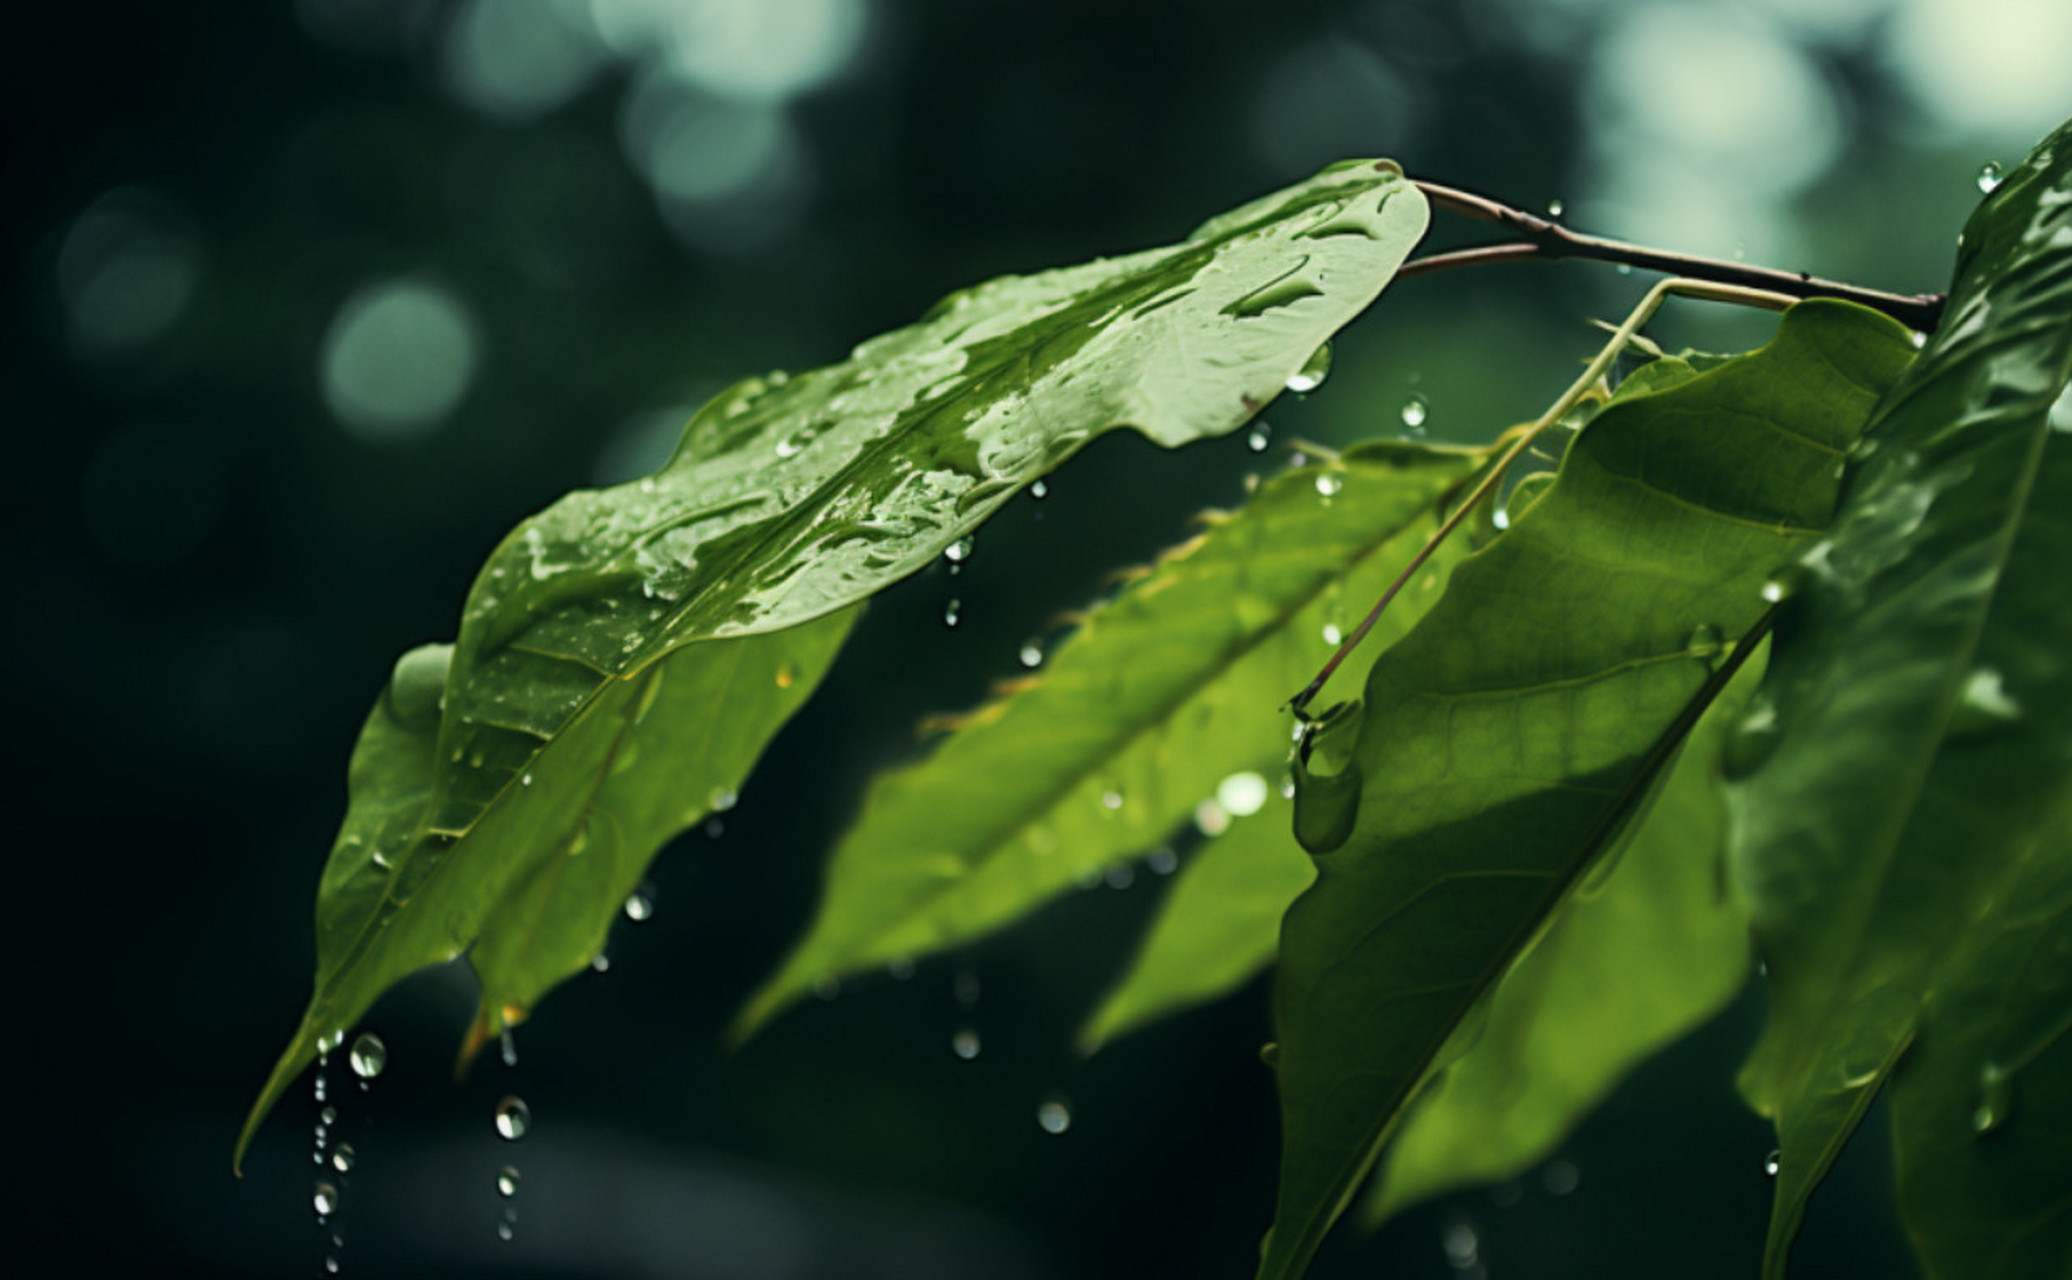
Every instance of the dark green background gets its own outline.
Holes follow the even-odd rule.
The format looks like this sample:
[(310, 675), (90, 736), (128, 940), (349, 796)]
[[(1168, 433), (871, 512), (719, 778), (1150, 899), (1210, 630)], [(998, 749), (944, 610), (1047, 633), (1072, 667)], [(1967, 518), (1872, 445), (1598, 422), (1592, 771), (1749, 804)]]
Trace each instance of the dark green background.
[[(1690, 55), (1696, 95), (1636, 114), (1621, 60), (1674, 6), (1597, 4), (872, 3), (840, 73), (774, 106), (793, 139), (794, 186), (775, 200), (665, 207), (620, 143), (632, 58), (608, 58), (568, 102), (519, 120), (481, 112), (453, 92), (448, 53), (462, 6), (425, 0), (305, 0), (301, 3), (21, 4), (7, 14), (7, 390), (16, 563), (8, 626), (16, 750), (12, 879), (17, 1236), (88, 1265), (227, 1275), (318, 1274), (327, 1245), (310, 1217), (309, 1091), (298, 1087), (260, 1135), (241, 1183), (227, 1171), (235, 1128), (308, 992), (310, 894), (342, 805), (346, 749), (398, 651), (451, 633), (471, 572), (503, 530), (571, 485), (622, 477), (644, 438), (629, 421), (669, 421), (731, 377), (828, 361), (964, 283), (1178, 238), (1200, 219), (1347, 153), (1391, 154), (1426, 175), (1679, 248), (1731, 252), (1904, 291), (1938, 288), (1982, 159), (2013, 159), (2072, 103), (2017, 104), (1929, 85), (1906, 52), (1935, 3), (1721, 6), (1728, 29), (1815, 88), (1810, 115), (1706, 40)], [(764, 1277), (1244, 1276), (1267, 1217), (1275, 1142), (1261, 987), (1075, 1060), (1069, 1033), (1119, 967), (1162, 884), (1072, 894), (1006, 937), (793, 1012), (736, 1056), (719, 1052), (718, 1030), (807, 919), (820, 860), (873, 770), (912, 751), (919, 715), (971, 705), (1055, 614), (1098, 595), (1105, 574), (1183, 536), (1189, 512), (1233, 501), (1293, 436), (1340, 443), (1401, 430), (1401, 404), (1425, 396), (1436, 437), (1481, 440), (1547, 401), (1643, 282), (1566, 265), (1440, 276), (1397, 285), (1341, 345), (1332, 381), (1308, 402), (1272, 406), (1273, 452), (1228, 439), (1168, 457), (1132, 438), (1104, 441), (986, 528), (961, 575), (936, 567), (877, 601), (817, 702), (778, 740), (720, 836), (690, 835), (656, 863), (656, 918), (614, 934), (611, 971), (565, 987), (520, 1034), (517, 1069), (489, 1060), (456, 1089), (448, 1067), (473, 996), (464, 970), (425, 974), (376, 1010), (394, 1065), (369, 1095), (333, 1084), (358, 1161), (339, 1220), (346, 1274)], [(1733, 1103), (1730, 1077), (1761, 1012), (1748, 1001), (1638, 1076), (1568, 1147), (1576, 1189), (1556, 1196), (1538, 1171), (1509, 1193), (1460, 1195), (1368, 1237), (1341, 1231), (1317, 1276), (1750, 1277), (1760, 1252), (1768, 1129)], [(454, 410), (422, 433), (389, 439), (339, 429), (319, 389), (326, 332), (356, 289), (397, 276), (437, 283), (473, 314), (480, 364)], [(1879, 1132), (1866, 1131), (1817, 1200), (1800, 1259), (1808, 1276), (1901, 1276)], [(114, 270), (155, 262), (189, 287), (140, 330), (111, 330), (142, 285)], [(1765, 323), (1680, 312), (1663, 325), (1670, 340), (1755, 341)], [(524, 1171), (516, 1241), (498, 1243), (494, 1171), (508, 1160)], [(536, 1131), (514, 1147), (492, 1136), (491, 1106), (513, 1090), (531, 1102)], [(1480, 1232), (1479, 1272), (1450, 1267), (1441, 1237), (1462, 1221)], [(1035, 1106), (1068, 1097), (1071, 1131), (1041, 1133)], [(948, 1041), (967, 1022), (985, 1038), (978, 1061), (958, 1062)], [(984, 989), (969, 1015), (950, 995), (960, 963)], [(1793, 138), (1795, 177), (1761, 167)], [(1735, 115), (1744, 88), (1774, 109)]]

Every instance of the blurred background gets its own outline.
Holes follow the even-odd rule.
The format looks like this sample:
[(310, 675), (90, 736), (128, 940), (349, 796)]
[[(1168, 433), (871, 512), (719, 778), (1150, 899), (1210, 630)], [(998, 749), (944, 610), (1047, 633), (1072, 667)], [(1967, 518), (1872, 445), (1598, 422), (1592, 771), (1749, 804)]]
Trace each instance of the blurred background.
[[(7, 361), (19, 571), (9, 627), (17, 741), (15, 1115), (29, 1135), (13, 1243), (156, 1274), (393, 1276), (818, 1277), (1245, 1277), (1271, 1210), (1275, 1135), (1262, 984), (1078, 1060), (1069, 1033), (1121, 966), (1167, 881), (1146, 868), (1060, 900), (1005, 937), (811, 1001), (733, 1056), (717, 1047), (723, 1021), (806, 923), (822, 858), (875, 770), (912, 754), (921, 715), (971, 705), (1057, 613), (1098, 596), (1107, 570), (1146, 559), (1304, 439), (1339, 445), (1384, 434), (1481, 441), (1549, 401), (1644, 283), (1592, 265), (1511, 266), (1404, 281), (1343, 339), (1328, 386), (1266, 410), (1274, 445), (1255, 453), (1240, 435), (1167, 456), (1129, 435), (1106, 438), (988, 525), (960, 574), (933, 568), (879, 599), (817, 700), (774, 745), (736, 809), (661, 855), (650, 921), (618, 925), (607, 971), (568, 984), (519, 1033), (515, 1067), (489, 1059), (457, 1087), (448, 1066), (474, 996), (464, 967), (421, 975), (375, 1010), (391, 1066), (365, 1093), (334, 1065), (332, 1137), (356, 1152), (330, 1225), (314, 1222), (310, 1089), (292, 1092), (233, 1181), (232, 1138), (309, 990), (311, 895), (343, 803), (345, 754), (396, 653), (452, 632), (471, 573), (505, 528), (572, 486), (628, 479), (658, 464), (693, 406), (737, 376), (829, 362), (966, 283), (1179, 239), (1200, 219), (1347, 155), (1377, 155), (1597, 231), (1909, 291), (1938, 289), (1979, 185), (2072, 110), (2072, 8), (2058, 0), (1373, 0), (1367, 3), (799, 0), (288, 0), (181, 4), (29, 1), (8, 9)], [(1333, 1239), (1316, 1276), (1752, 1277), (1767, 1208), (1769, 1131), (1734, 1102), (1730, 1078), (1761, 1013), (1752, 998), (1642, 1072), (1544, 1170)], [(1801, 1264), (1818, 1277), (1907, 1276), (1874, 1121), (1815, 1202)], [(1671, 343), (1755, 343), (1774, 322), (1683, 306), (1657, 327)], [(532, 1133), (505, 1144), (490, 1119), (505, 1093), (531, 1104)], [(1441, 219), (1434, 246), (1474, 238)]]

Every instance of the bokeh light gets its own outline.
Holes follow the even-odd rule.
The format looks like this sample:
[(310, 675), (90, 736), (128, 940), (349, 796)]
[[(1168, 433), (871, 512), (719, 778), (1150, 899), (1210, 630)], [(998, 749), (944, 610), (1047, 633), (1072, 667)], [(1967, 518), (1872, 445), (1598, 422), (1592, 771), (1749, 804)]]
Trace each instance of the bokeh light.
[(415, 436), (436, 427), (456, 405), (475, 375), (479, 342), (474, 322), (465, 305), (452, 292), (431, 283), (404, 278), (369, 285), (348, 299), (337, 313), (324, 340), (320, 364), (323, 399), (343, 428), (366, 439)]
[(162, 336), (190, 305), (202, 275), (199, 247), (180, 227), (183, 220), (166, 197), (142, 188), (121, 188), (99, 197), (78, 216), (64, 237), (55, 264), (56, 280), (74, 341), (87, 351), (112, 352), (137, 348)]

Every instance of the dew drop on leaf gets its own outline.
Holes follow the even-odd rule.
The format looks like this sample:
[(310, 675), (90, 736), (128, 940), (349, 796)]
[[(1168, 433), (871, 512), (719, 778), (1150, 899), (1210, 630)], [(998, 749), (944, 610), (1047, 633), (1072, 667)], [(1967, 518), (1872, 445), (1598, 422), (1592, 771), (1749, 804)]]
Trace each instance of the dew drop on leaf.
[(654, 911), (652, 900), (640, 891), (636, 890), (625, 901), (623, 910), (626, 917), (636, 923), (643, 922), (651, 918)]
[(1400, 419), (1405, 427), (1417, 433), (1425, 426), (1429, 412), (1429, 403), (1421, 393), (1413, 393), (1405, 402), (1399, 412)]
[(711, 810), (718, 812), (729, 811), (737, 805), (739, 798), (737, 791), (728, 787), (714, 787), (708, 797), (708, 805)]
[(1981, 193), (1991, 194), (2001, 184), (2004, 174), (2002, 166), (1997, 161), (1988, 161), (1981, 166), (1976, 176), (1976, 185)]
[(1049, 490), (1047, 483), (1043, 479), (1038, 479), (1030, 484), (1028, 491), (1030, 497), (1035, 500), (1041, 500), (1048, 496)]
[(1340, 628), (1334, 623), (1326, 623), (1322, 629), (1322, 636), (1325, 643), (1332, 646), (1340, 645), (1343, 641), (1343, 634)]
[(1331, 497), (1340, 492), (1343, 486), (1343, 481), (1340, 476), (1328, 473), (1318, 474), (1315, 480), (1315, 487), (1318, 493), (1327, 498)]
[(1306, 395), (1321, 386), (1329, 375), (1332, 361), (1332, 347), (1327, 341), (1315, 351), (1298, 371), (1288, 378), (1285, 385), (1289, 392), (1299, 395)]
[(497, 1103), (494, 1115), (495, 1128), (499, 1136), (507, 1141), (516, 1141), (524, 1137), (529, 1130), (531, 1119), (529, 1107), (523, 1100), (515, 1095), (507, 1095)]
[(1037, 1110), (1037, 1122), (1045, 1132), (1054, 1135), (1061, 1135), (1071, 1127), (1072, 1117), (1069, 1108), (1066, 1103), (1058, 1099), (1050, 1099), (1042, 1103)]
[(968, 560), (975, 547), (975, 539), (968, 535), (950, 543), (943, 552), (944, 558), (953, 564), (960, 564)]
[(388, 1062), (388, 1051), (384, 1041), (374, 1032), (362, 1032), (354, 1041), (349, 1052), (348, 1061), (353, 1073), (364, 1080), (371, 1080), (382, 1074)]
[(1117, 811), (1123, 806), (1124, 798), (1119, 790), (1110, 789), (1103, 792), (1101, 799), (1102, 806), (1111, 811)]
[(1043, 651), (1038, 642), (1031, 640), (1024, 643), (1019, 650), (1018, 659), (1023, 667), (1032, 669), (1038, 667), (1043, 659)]
[(1781, 1169), (1781, 1151), (1773, 1149), (1765, 1158), (1762, 1167), (1765, 1177), (1773, 1179), (1777, 1177)]

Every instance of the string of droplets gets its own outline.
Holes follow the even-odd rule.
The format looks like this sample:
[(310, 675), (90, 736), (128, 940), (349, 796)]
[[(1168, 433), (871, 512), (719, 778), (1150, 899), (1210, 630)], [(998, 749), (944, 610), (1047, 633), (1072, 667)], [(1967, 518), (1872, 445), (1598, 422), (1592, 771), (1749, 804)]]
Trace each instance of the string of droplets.
[[(342, 1232), (331, 1228), (343, 1204), (342, 1188), (355, 1167), (358, 1156), (351, 1142), (331, 1142), (332, 1132), (341, 1117), (329, 1094), (329, 1051), (344, 1039), (341, 1032), (319, 1040), (318, 1066), (312, 1081), (313, 1099), (320, 1109), (313, 1134), (312, 1162), (320, 1169), (310, 1200), (320, 1229), (329, 1230), (329, 1249), (322, 1263), (325, 1274), (336, 1275), (341, 1269), (340, 1252), (345, 1244)], [(373, 1032), (363, 1032), (351, 1043), (346, 1062), (364, 1094), (387, 1066), (388, 1052), (385, 1043)]]

